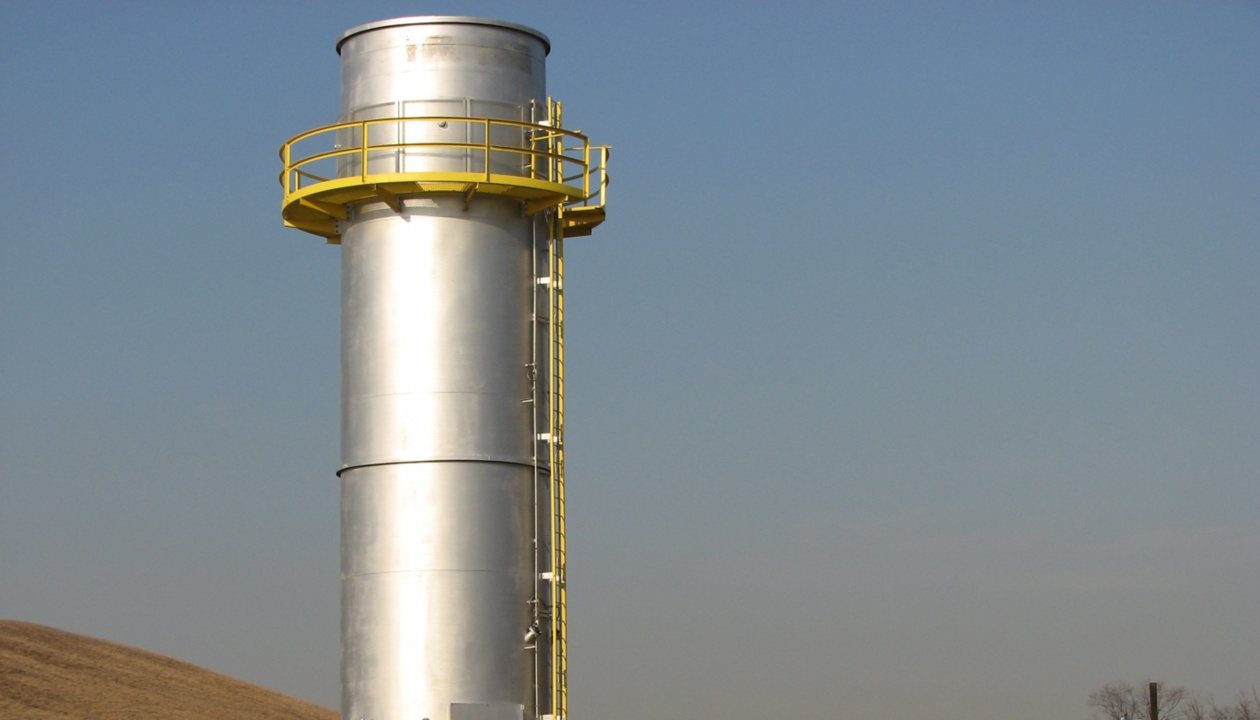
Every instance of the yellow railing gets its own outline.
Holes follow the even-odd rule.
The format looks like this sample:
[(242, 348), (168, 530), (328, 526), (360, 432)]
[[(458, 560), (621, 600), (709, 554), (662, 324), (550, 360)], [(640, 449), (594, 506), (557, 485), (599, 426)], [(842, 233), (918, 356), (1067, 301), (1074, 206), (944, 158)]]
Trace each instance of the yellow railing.
[[(572, 207), (591, 206), (602, 208), (606, 206), (606, 196), (609, 179), (607, 172), (607, 167), (610, 157), (610, 145), (587, 146), (586, 172), (585, 185), (587, 189), (586, 200), (568, 204)], [(596, 189), (593, 193), (589, 189), (593, 178), (595, 178)], [(596, 156), (593, 162), (590, 156), (593, 152)]]
[[(514, 178), (565, 187), (567, 202), (584, 205), (601, 202), (608, 181), (604, 170), (608, 155), (607, 147), (591, 145), (587, 137), (578, 132), (550, 126), (510, 120), (448, 116), (425, 116), (360, 120), (321, 127), (298, 135), (282, 145), (280, 154), (284, 167), (279, 179), (284, 189), (286, 206), (292, 196), (317, 191), (320, 184), (335, 182), (340, 185), (353, 178), (364, 184), (372, 183), (375, 176), (415, 176), (418, 180), (476, 180), (489, 184), (514, 184)], [(479, 129), (482, 141), (398, 141), (397, 137), (429, 128), (458, 129), (462, 126), (466, 140)], [(467, 167), (462, 171), (409, 169), (410, 163), (422, 167), (430, 159), (413, 157), (416, 152), (443, 152), (435, 160), (440, 163), (463, 160)], [(521, 135), (520, 145), (491, 142), (506, 132)], [(394, 168), (386, 173), (372, 170), (391, 155), (395, 158)], [(332, 148), (309, 153), (299, 151), (295, 146), (313, 143)], [(388, 142), (374, 141), (373, 135), (394, 135)], [(323, 166), (340, 164), (329, 173)], [(471, 169), (478, 159), (481, 169)], [(495, 172), (495, 168), (507, 168), (508, 172)], [(357, 173), (351, 167), (357, 159)]]

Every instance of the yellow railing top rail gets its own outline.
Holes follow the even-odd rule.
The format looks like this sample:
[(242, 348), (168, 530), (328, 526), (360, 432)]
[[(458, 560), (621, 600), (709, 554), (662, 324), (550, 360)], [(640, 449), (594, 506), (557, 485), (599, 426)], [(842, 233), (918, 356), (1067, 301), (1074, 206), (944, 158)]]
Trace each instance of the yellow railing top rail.
[[(578, 180), (582, 198), (590, 198), (591, 174), (603, 172), (602, 162), (591, 165), (591, 150), (601, 150), (600, 161), (608, 155), (605, 148), (591, 146), (588, 138), (579, 132), (542, 124), (502, 119), (455, 116), (408, 116), (369, 119), (333, 124), (306, 131), (285, 142), (278, 153), (285, 167), (278, 178), (287, 197), (312, 185), (303, 183), (304, 178), (317, 183), (343, 179), (325, 177), (310, 170), (313, 164), (338, 157), (359, 155), (361, 160), (358, 175), (366, 183), (371, 173), (367, 161), (382, 151), (399, 150), (451, 150), (480, 151), (488, 182), (490, 178), (492, 160), (506, 155), (523, 156), (522, 177), (565, 185)], [(421, 140), (398, 142), (373, 142), (369, 130), (377, 126), (396, 125), (402, 128), (404, 124), (417, 122), (442, 124), (461, 123), (467, 126), (482, 126), (485, 140), (478, 142)], [(505, 145), (492, 142), (492, 130), (501, 127), (533, 132), (535, 137), (525, 137), (525, 145)], [(311, 139), (325, 139), (331, 141), (333, 149), (295, 157), (295, 145)], [(602, 176), (598, 181), (601, 191), (607, 180)], [(566, 140), (575, 144), (569, 147), (562, 146)], [(575, 172), (567, 174), (564, 168), (572, 168)]]

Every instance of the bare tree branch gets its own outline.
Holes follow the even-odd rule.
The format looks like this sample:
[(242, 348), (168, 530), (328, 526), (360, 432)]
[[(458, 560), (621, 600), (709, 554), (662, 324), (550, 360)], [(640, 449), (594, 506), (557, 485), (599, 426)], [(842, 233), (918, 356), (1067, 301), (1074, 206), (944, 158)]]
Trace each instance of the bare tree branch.
[[(1220, 708), (1209, 699), (1205, 702), (1183, 686), (1169, 686), (1157, 682), (1157, 696), (1159, 708), (1159, 720), (1260, 720), (1260, 702), (1252, 703), (1251, 715), (1238, 715), (1236, 711), (1251, 699), (1245, 696), (1240, 699), (1238, 707)], [(1112, 682), (1092, 691), (1088, 698), (1088, 705), (1092, 709), (1091, 720), (1149, 720), (1149, 699), (1146, 683), (1139, 688), (1124, 682)]]
[(1138, 720), (1145, 717), (1145, 712), (1141, 710), (1136, 690), (1132, 685), (1124, 682), (1118, 682), (1107, 684), (1089, 694), (1088, 705), (1095, 710), (1091, 717), (1095, 720)]

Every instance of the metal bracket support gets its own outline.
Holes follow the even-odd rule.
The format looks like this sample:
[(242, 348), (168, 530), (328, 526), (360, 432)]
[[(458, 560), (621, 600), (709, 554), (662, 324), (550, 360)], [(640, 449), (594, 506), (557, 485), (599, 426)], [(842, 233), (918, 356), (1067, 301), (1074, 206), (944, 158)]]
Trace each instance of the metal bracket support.
[(402, 213), (402, 205), (400, 197), (396, 194), (379, 185), (373, 185), (372, 190), (378, 198), (384, 202), (396, 213)]
[(298, 201), (300, 205), (304, 206), (322, 213), (328, 216), (342, 220), (346, 220), (348, 216), (347, 211), (345, 206), (340, 204), (318, 201), (305, 198), (300, 198)]
[(560, 205), (566, 199), (562, 196), (550, 196), (526, 202), (524, 208), (525, 215), (533, 215), (537, 213)]

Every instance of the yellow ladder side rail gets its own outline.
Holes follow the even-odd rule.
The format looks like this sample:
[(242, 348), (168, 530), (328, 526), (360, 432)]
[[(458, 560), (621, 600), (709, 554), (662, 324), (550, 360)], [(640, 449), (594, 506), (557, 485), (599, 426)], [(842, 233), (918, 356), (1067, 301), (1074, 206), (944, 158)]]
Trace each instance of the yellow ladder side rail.
[(560, 643), (560, 661), (559, 668), (561, 673), (559, 714), (562, 719), (567, 717), (567, 541), (566, 514), (566, 483), (564, 437), (564, 396), (565, 392), (564, 371), (565, 360), (564, 353), (563, 237), (557, 241), (556, 259), (558, 286), (555, 312), (557, 343), (556, 379), (557, 387), (555, 416), (559, 435), (556, 445), (556, 460), (558, 471), (556, 475), (557, 508), (555, 545), (557, 549), (558, 567), (558, 603), (557, 624)]
[[(563, 276), (563, 208), (556, 208), (549, 247), (550, 337), (549, 407), (551, 415), (550, 428), (550, 463), (552, 486), (552, 569), (553, 573), (552, 612), (552, 712), (558, 720), (567, 720), (567, 610), (564, 440), (563, 414), (564, 388), (564, 342), (563, 331), (564, 315)], [(562, 104), (549, 97), (550, 124), (554, 128), (562, 127)], [(553, 158), (564, 157), (564, 133), (555, 133), (549, 144)], [(563, 178), (563, 162), (555, 158), (551, 162), (551, 179)]]
[(567, 716), (567, 536), (565, 524), (564, 389), (564, 363), (563, 226), (562, 209), (557, 209), (553, 222), (549, 245), (549, 302), (550, 306), (548, 387), (550, 415), (549, 459), (551, 475), (552, 573), (552, 620), (551, 624), (552, 670), (552, 714), (559, 720), (565, 720)]

